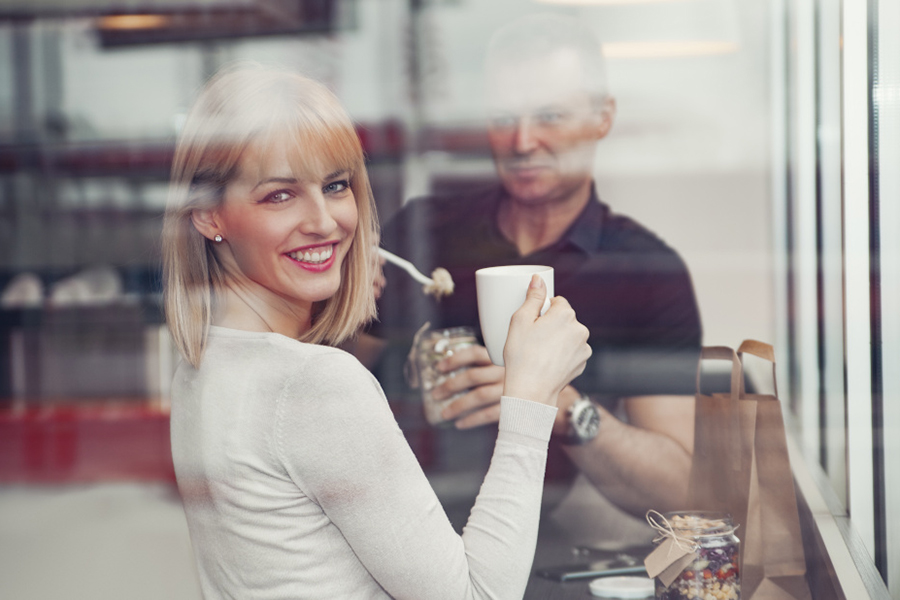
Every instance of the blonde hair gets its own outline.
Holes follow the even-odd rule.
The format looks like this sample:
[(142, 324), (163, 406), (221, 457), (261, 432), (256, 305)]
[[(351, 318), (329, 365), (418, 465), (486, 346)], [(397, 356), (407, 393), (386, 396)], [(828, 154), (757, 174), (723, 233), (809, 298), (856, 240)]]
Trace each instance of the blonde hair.
[(307, 171), (336, 166), (350, 172), (350, 186), (357, 202), (358, 224), (346, 259), (341, 266), (341, 285), (336, 294), (314, 307), (312, 326), (299, 340), (311, 343), (338, 345), (376, 315), (373, 285), (377, 264), (378, 222), (360, 141), (352, 122), (335, 96), (322, 84), (298, 74), (246, 62), (221, 71), (208, 82), (189, 113), (176, 146), (162, 235), (164, 303), (167, 322), (177, 348), (189, 363), (198, 367), (205, 349), (216, 291), (224, 286), (224, 271), (211, 241), (197, 231), (191, 219), (195, 209), (213, 209), (223, 201), (225, 186), (235, 177), (242, 152), (253, 144), (265, 145), (286, 136), (293, 144), (295, 168)]

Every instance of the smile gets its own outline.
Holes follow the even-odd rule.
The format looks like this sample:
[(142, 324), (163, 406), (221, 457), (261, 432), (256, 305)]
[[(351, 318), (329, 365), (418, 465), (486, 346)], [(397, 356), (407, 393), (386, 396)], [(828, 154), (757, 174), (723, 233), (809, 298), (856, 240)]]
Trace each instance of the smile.
[(292, 262), (295, 265), (309, 272), (316, 273), (321, 273), (329, 270), (335, 263), (337, 256), (335, 250), (336, 242), (327, 245), (305, 248), (292, 251), (285, 254)]
[(310, 248), (303, 250), (288, 252), (287, 256), (298, 262), (305, 263), (312, 265), (321, 265), (327, 262), (332, 258), (334, 251), (334, 244), (317, 248)]

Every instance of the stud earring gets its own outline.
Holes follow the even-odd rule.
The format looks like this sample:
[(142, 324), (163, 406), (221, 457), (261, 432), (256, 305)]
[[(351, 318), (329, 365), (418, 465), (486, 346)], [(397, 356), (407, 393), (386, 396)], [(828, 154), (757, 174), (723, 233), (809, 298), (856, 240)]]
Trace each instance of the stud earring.
[(221, 243), (222, 242), (224, 238), (219, 234), (216, 234), (214, 237), (214, 241), (217, 243)]

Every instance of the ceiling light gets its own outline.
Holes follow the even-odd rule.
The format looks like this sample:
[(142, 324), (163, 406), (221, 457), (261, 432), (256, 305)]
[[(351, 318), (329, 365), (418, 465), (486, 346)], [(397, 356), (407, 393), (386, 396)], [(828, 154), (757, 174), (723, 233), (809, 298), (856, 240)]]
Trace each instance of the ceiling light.
[(603, 53), (606, 58), (648, 58), (671, 57), (708, 56), (738, 52), (739, 46), (736, 42), (703, 40), (688, 40), (686, 41), (608, 42), (603, 44)]
[(165, 27), (172, 21), (171, 17), (166, 15), (152, 14), (124, 14), (120, 15), (110, 15), (99, 18), (99, 28), (107, 30), (138, 30), (155, 29)]

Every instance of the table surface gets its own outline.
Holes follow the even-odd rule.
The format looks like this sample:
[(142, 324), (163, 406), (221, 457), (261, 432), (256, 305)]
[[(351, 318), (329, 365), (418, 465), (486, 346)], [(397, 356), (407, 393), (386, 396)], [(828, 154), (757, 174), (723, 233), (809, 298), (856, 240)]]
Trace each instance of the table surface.
[(594, 598), (589, 590), (589, 585), (590, 579), (579, 580), (567, 582), (556, 582), (533, 574), (529, 582), (523, 597), (526, 600), (565, 600)]
[[(539, 575), (533, 572), (529, 580), (524, 596), (524, 600), (586, 600), (595, 597), (590, 593), (589, 584), (593, 579), (588, 578), (564, 582), (555, 581)], [(548, 527), (542, 527), (539, 537), (534, 562), (535, 570), (553, 565), (579, 564), (603, 558), (579, 555), (573, 545)], [(619, 549), (622, 551), (637, 557), (645, 555), (643, 550)]]

